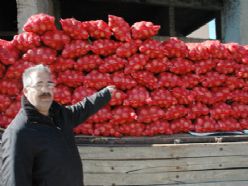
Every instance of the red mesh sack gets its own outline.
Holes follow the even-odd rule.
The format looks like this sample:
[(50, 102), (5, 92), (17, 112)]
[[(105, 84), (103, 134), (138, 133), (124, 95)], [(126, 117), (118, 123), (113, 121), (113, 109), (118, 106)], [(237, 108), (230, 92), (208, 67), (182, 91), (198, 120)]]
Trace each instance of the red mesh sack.
[(195, 68), (193, 63), (190, 61), (186, 59), (180, 58), (175, 58), (175, 59), (170, 60), (171, 64), (169, 68), (170, 71), (176, 74), (184, 74), (189, 73), (193, 71), (194, 71)]
[(216, 60), (208, 59), (206, 60), (202, 60), (195, 62), (194, 67), (195, 65), (195, 73), (199, 75), (200, 74), (204, 74), (210, 71), (215, 68), (217, 62)]
[(109, 56), (104, 59), (104, 63), (99, 66), (99, 71), (103, 73), (109, 73), (117, 71), (123, 69), (127, 63), (127, 60), (123, 58), (121, 58), (116, 55), (111, 55), (113, 56)]
[(187, 45), (181, 40), (175, 37), (171, 37), (167, 40), (162, 42), (163, 49), (165, 50), (166, 55), (170, 58), (186, 58), (188, 55), (189, 50), (188, 49)]
[(75, 65), (75, 69), (77, 69), (81, 71), (89, 72), (93, 70), (98, 68), (100, 65), (104, 63), (103, 59), (101, 59), (98, 55), (92, 54), (88, 54), (90, 55), (86, 55), (82, 57), (78, 58), (77, 63)]
[(233, 111), (231, 106), (225, 103), (217, 103), (217, 105), (216, 103), (210, 111), (211, 117), (214, 119), (222, 119), (230, 117), (233, 115)]
[(185, 133), (191, 131), (195, 130), (194, 129), (194, 126), (191, 121), (191, 120), (184, 118), (179, 118), (181, 119), (176, 119), (170, 122), (172, 132), (175, 134), (178, 133)]
[(107, 56), (115, 53), (120, 44), (117, 42), (112, 40), (104, 39), (101, 39), (93, 41), (91, 48), (92, 52), (98, 55)]
[(108, 15), (108, 24), (112, 31), (116, 39), (121, 41), (125, 41), (129, 42), (131, 39), (130, 25), (121, 17), (116, 16), (112, 15)]
[(70, 104), (71, 103), (72, 95), (71, 97), (71, 92), (69, 88), (63, 85), (58, 85), (60, 86), (56, 86), (54, 90), (54, 100), (61, 104), (66, 105)]
[(87, 24), (81, 22), (73, 18), (69, 18), (65, 19), (61, 19), (60, 21), (63, 31), (67, 34), (72, 38), (76, 40), (87, 39), (88, 39), (89, 35), (87, 31)]
[(111, 106), (122, 105), (122, 104), (124, 100), (125, 98), (126, 100), (127, 95), (122, 91), (117, 89), (117, 91), (116, 89), (111, 97), (111, 99), (109, 103)]
[(239, 121), (241, 128), (241, 129), (245, 130), (248, 129), (248, 119), (246, 118), (244, 119), (240, 119)]
[(225, 45), (220, 42), (221, 41), (215, 40), (207, 40), (202, 43), (208, 50), (208, 51), (212, 57), (212, 58), (219, 59), (230, 59), (231, 57), (231, 55), (228, 50), (225, 46)]
[(158, 80), (153, 74), (153, 73), (146, 71), (139, 71), (131, 73), (131, 75), (138, 84), (146, 87), (152, 90), (160, 87), (158, 85)]
[(23, 30), (27, 32), (31, 32), (39, 34), (41, 34), (47, 31), (54, 30), (56, 30), (55, 22), (54, 24), (55, 19), (54, 17), (43, 13), (39, 13), (41, 14), (37, 14), (30, 16), (25, 24), (24, 23)]
[(0, 82), (0, 88), (1, 86), (0, 93), (1, 94), (6, 94), (4, 95), (14, 96), (18, 95), (21, 90), (22, 86), (20, 81), (13, 79), (2, 79)]
[(164, 116), (165, 113), (164, 110), (163, 110), (157, 106), (146, 106), (142, 107), (138, 109), (137, 110), (137, 121), (143, 123), (150, 123), (156, 121), (160, 119)]
[(193, 88), (194, 93), (195, 97), (194, 96), (195, 100), (196, 101), (206, 104), (212, 104), (214, 101), (214, 97), (213, 93), (208, 90), (207, 88), (201, 87), (197, 87)]
[(213, 103), (224, 102), (225, 102), (229, 99), (232, 99), (231, 92), (228, 88), (224, 87), (215, 87), (211, 89), (213, 97)]
[(95, 39), (110, 39), (110, 38), (112, 34), (111, 30), (107, 23), (102, 20), (91, 20), (93, 21), (88, 21), (86, 22), (87, 26), (87, 30), (90, 36), (91, 37)]
[(10, 65), (6, 72), (5, 77), (9, 79), (21, 79), (22, 77), (22, 75), (25, 70), (26, 69), (34, 65), (33, 64), (33, 63), (27, 61), (21, 60), (18, 61), (11, 66)]
[(225, 87), (229, 88), (229, 90), (235, 90), (233, 89), (243, 88), (245, 85), (245, 81), (243, 79), (235, 77), (236, 76), (228, 76), (227, 75), (226, 80), (224, 84)]
[(231, 55), (232, 59), (233, 59), (238, 62), (241, 62), (243, 57), (243, 56), (247, 56), (247, 51), (244, 46), (240, 45), (237, 43), (227, 43), (223, 45), (228, 49), (228, 50)]
[(0, 62), (2, 62), (2, 64), (9, 65), (13, 64), (18, 60), (19, 56), (19, 52), (14, 46), (11, 42), (3, 40), (0, 39)]
[(180, 77), (175, 74), (167, 72), (164, 72), (160, 73), (160, 74), (158, 78), (159, 87), (173, 88), (174, 87), (181, 86), (182, 82), (180, 78)]
[(0, 78), (2, 78), (4, 76), (5, 72), (6, 69), (4, 65), (0, 63)]
[(66, 43), (67, 45), (70, 41), (71, 40), (69, 36), (62, 31), (58, 30), (54, 30), (56, 31), (49, 31), (43, 34), (41, 37), (42, 42), (47, 46), (56, 50), (62, 50), (64, 47)]
[(203, 117), (199, 117), (196, 119), (195, 126), (195, 131), (198, 132), (215, 132), (217, 129), (217, 125), (216, 121), (212, 118), (211, 118), (208, 116), (201, 116)]
[(217, 122), (217, 127), (216, 127), (218, 131), (226, 132), (231, 131), (238, 131), (242, 129), (242, 127), (238, 121), (236, 119), (232, 118), (227, 118), (219, 120)]
[(99, 123), (98, 125), (98, 123), (94, 125), (94, 130), (93, 135), (96, 136), (108, 136), (121, 137), (122, 135), (119, 131), (118, 126), (108, 123)]
[(238, 65), (236, 64), (237, 63), (231, 60), (217, 60), (217, 62), (215, 70), (220, 73), (225, 74), (229, 74), (235, 72), (238, 67)]
[(59, 73), (57, 79), (57, 83), (60, 83), (74, 88), (79, 86), (83, 84), (84, 80), (84, 77), (82, 73), (78, 71), (72, 70), (66, 70), (66, 71)]
[(208, 52), (208, 48), (201, 43), (186, 43), (187, 46), (189, 50), (188, 57), (190, 59), (194, 61), (206, 60), (211, 58), (211, 54)]
[(41, 63), (46, 64), (50, 64), (54, 62), (55, 62), (57, 53), (56, 50), (49, 48), (44, 47), (40, 47), (38, 48), (29, 49), (25, 54), (24, 53), (22, 58), (27, 61), (29, 61), (37, 64)]
[(241, 64), (243, 65), (238, 65), (236, 71), (236, 76), (240, 78), (248, 78), (248, 65), (245, 65)]
[(120, 43), (120, 45), (116, 50), (116, 55), (120, 57), (125, 57), (127, 58), (131, 56), (137, 52), (140, 45), (141, 45), (142, 41), (138, 40), (131, 40), (131, 41), (123, 43)]
[(79, 125), (73, 129), (73, 132), (76, 134), (91, 135), (93, 135), (94, 129), (94, 125), (91, 123), (83, 123)]
[(86, 87), (94, 88), (98, 90), (112, 83), (111, 82), (110, 74), (105, 73), (101, 73), (95, 70), (94, 70), (92, 71), (86, 75), (84, 79), (84, 83)]
[(20, 101), (16, 102), (12, 102), (9, 107), (5, 109), (4, 113), (7, 117), (12, 118), (14, 118), (19, 111), (21, 107), (21, 105)]
[(127, 136), (134, 136), (138, 137), (139, 136), (143, 136), (145, 129), (146, 128), (144, 124), (136, 122), (132, 123), (127, 125), (128, 124), (125, 124), (121, 125), (119, 129), (119, 131), (122, 135)]
[(144, 41), (139, 48), (139, 51), (144, 54), (150, 57), (151, 58), (163, 58), (166, 54), (166, 53), (163, 48), (160, 41), (152, 39), (147, 39), (149, 40)]
[(185, 74), (187, 75), (183, 75), (181, 78), (181, 87), (186, 88), (191, 88), (191, 89), (197, 86), (200, 82), (200, 77), (198, 75), (194, 74)]
[(207, 115), (208, 115), (210, 111), (208, 107), (206, 105), (199, 102), (195, 102), (197, 103), (194, 103), (190, 105), (189, 104), (189, 108), (187, 118), (190, 119), (195, 119), (200, 116)]
[(89, 118), (86, 122), (100, 123), (109, 121), (112, 117), (111, 110), (109, 106), (104, 106), (106, 107), (101, 108), (97, 113), (89, 117)]
[(137, 84), (137, 82), (129, 75), (127, 75), (122, 72), (115, 72), (112, 76), (112, 80), (114, 85), (118, 88), (122, 90), (125, 90), (130, 89), (136, 86)]
[(82, 86), (78, 86), (80, 87), (75, 88), (72, 95), (72, 104), (74, 104), (78, 102), (83, 100), (86, 97), (93, 95), (96, 91), (95, 89), (89, 88)]
[(164, 58), (154, 59), (149, 60), (145, 66), (145, 69), (150, 72), (155, 73), (160, 73), (165, 71), (169, 69), (168, 59), (165, 56)]
[(248, 105), (244, 104), (237, 103), (233, 103), (231, 106), (233, 111), (233, 117), (237, 119), (242, 118), (248, 118)]
[(243, 90), (236, 90), (231, 93), (232, 99), (233, 101), (238, 102), (244, 104), (248, 104), (248, 92)]
[(127, 64), (125, 69), (124, 71), (126, 74), (129, 73), (140, 70), (142, 70), (145, 66), (148, 61), (149, 57), (143, 54), (135, 54), (129, 58), (128, 59), (128, 64)]
[[(65, 59), (61, 57), (58, 57), (56, 60), (56, 62), (50, 65), (50, 68), (52, 72), (60, 72), (68, 70), (72, 70), (74, 69), (74, 66), (76, 66), (76, 62), (74, 60), (70, 59)], [(77, 68), (75, 68), (75, 69), (79, 69)]]
[(174, 106), (169, 107), (165, 113), (164, 115), (164, 119), (168, 120), (172, 120), (176, 119), (181, 118), (187, 115), (188, 111), (188, 109), (182, 105), (172, 105)]
[(11, 122), (13, 118), (10, 118), (3, 114), (0, 114), (0, 127), (6, 128)]
[(161, 88), (156, 90), (155, 90), (150, 93), (151, 97), (151, 102), (150, 100), (149, 105), (156, 105), (160, 107), (165, 107), (167, 108), (173, 105), (176, 105), (177, 104), (177, 100), (176, 98), (172, 96), (171, 92), (163, 88)]
[(177, 88), (173, 88), (172, 91), (173, 98), (174, 96), (177, 100), (178, 104), (185, 104), (187, 105), (193, 103), (195, 100), (195, 95), (194, 91), (193, 91), (183, 88), (175, 87)]
[(134, 23), (131, 27), (131, 34), (133, 39), (141, 39), (143, 40), (151, 38), (151, 37), (156, 35), (158, 32), (160, 28), (160, 25), (155, 25), (151, 22), (143, 21), (138, 22)]
[(9, 96), (1, 94), (0, 95), (0, 112), (2, 112), (6, 110), (11, 104), (11, 100)]
[(70, 42), (71, 43), (66, 44), (62, 52), (62, 57), (67, 58), (74, 58), (82, 56), (86, 54), (90, 51), (90, 46), (88, 42), (86, 41), (78, 40), (74, 40)]
[(137, 118), (137, 116), (133, 108), (126, 106), (117, 106), (119, 107), (115, 107), (112, 111), (112, 117), (110, 123), (115, 124), (128, 124), (134, 122)]
[(136, 86), (136, 87), (132, 89), (127, 91), (127, 96), (128, 96), (126, 100), (124, 100), (124, 105), (127, 106), (136, 107), (140, 107), (148, 103), (151, 99), (149, 95), (149, 93), (144, 87), (140, 86)]
[(41, 45), (40, 40), (41, 42), (40, 36), (37, 35), (37, 34), (29, 32), (25, 32), (21, 33), (19, 35), (15, 35), (12, 41), (13, 45), (19, 50), (24, 51), (26, 51), (33, 48), (39, 47)]
[(144, 136), (151, 136), (158, 135), (169, 134), (173, 134), (173, 132), (172, 132), (170, 124), (166, 121), (162, 120), (157, 120), (159, 121), (156, 121), (147, 125), (146, 124), (146, 128), (144, 132)]
[(202, 85), (205, 87), (215, 87), (220, 86), (225, 83), (226, 79), (226, 76), (224, 74), (220, 74), (217, 72), (208, 72), (206, 75), (202, 76), (201, 77)]

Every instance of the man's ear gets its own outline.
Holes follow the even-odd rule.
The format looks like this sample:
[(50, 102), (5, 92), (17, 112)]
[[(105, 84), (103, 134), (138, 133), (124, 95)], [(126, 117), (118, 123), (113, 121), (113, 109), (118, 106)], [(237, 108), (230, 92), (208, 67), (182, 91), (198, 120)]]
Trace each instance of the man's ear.
[(23, 93), (27, 98), (27, 93), (28, 91), (26, 87), (24, 87), (23, 89)]

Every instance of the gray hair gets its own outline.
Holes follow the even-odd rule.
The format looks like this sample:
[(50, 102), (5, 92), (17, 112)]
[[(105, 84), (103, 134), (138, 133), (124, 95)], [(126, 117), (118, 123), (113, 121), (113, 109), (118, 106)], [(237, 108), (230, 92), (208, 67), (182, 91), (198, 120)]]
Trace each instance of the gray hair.
[(49, 67), (42, 64), (38, 64), (40, 65), (37, 65), (30, 67), (26, 69), (25, 70), (22, 76), (23, 86), (24, 87), (30, 86), (32, 82), (32, 80), (30, 76), (31, 73), (38, 71), (42, 71), (46, 72), (50, 75), (51, 75), (51, 71), (50, 71)]

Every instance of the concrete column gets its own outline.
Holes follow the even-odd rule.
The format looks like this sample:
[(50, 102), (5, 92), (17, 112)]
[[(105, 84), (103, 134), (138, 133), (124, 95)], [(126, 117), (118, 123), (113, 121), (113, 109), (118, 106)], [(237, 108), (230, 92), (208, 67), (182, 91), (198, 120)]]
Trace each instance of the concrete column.
[(240, 44), (248, 44), (248, 16), (247, 12), (248, 6), (248, 1), (246, 0), (225, 0), (224, 3), (224, 8), (222, 14), (222, 33), (223, 41), (226, 42), (236, 42)]
[(25, 23), (30, 16), (34, 14), (41, 13), (45, 13), (50, 15), (54, 15), (54, 12), (55, 8), (53, 4), (53, 0), (16, 0), (17, 6), (17, 15), (18, 29), (18, 33), (22, 32), (23, 31), (22, 28)]
[(241, 31), (240, 29), (241, 36), (240, 40), (241, 42), (240, 41), (241, 44), (248, 45), (248, 16), (247, 12), (248, 8), (248, 1), (246, 0), (240, 0), (240, 23)]

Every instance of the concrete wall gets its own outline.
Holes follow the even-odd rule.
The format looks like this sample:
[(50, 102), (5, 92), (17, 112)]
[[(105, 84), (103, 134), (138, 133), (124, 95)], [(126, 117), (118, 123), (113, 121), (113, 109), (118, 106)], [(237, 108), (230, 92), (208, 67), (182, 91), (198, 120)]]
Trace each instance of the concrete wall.
[(50, 15), (54, 15), (55, 9), (54, 5), (53, 0), (16, 0), (17, 6), (17, 17), (18, 31), (19, 33), (22, 32), (22, 28), (25, 23), (30, 16), (34, 14), (41, 13), (45, 13)]
[(226, 42), (236, 42), (242, 44), (248, 44), (248, 16), (247, 12), (248, 6), (248, 1), (246, 0), (225, 0), (224, 3), (224, 8), (222, 14), (222, 33), (223, 41)]

